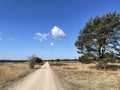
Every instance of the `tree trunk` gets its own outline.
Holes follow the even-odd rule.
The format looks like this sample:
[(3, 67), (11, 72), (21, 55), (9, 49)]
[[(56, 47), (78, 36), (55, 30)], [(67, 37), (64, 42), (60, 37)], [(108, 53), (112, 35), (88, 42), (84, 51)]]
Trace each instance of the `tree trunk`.
[(99, 56), (98, 65), (98, 69), (102, 68), (101, 67), (101, 47), (99, 47), (98, 50), (98, 58)]

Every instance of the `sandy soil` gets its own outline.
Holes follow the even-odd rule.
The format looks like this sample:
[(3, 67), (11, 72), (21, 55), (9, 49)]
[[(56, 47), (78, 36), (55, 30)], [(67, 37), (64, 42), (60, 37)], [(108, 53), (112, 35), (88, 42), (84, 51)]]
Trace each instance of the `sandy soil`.
[(43, 68), (39, 69), (36, 71), (27, 76), (22, 80), (19, 81), (8, 88), (8, 90), (63, 90), (62, 86), (61, 85), (57, 79), (54, 73), (50, 67), (48, 62), (47, 62), (41, 67)]

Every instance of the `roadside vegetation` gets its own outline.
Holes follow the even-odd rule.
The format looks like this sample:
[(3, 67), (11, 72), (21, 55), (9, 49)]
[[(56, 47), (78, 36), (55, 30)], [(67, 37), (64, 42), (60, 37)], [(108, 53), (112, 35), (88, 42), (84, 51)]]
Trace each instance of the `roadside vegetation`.
[[(34, 55), (33, 55), (29, 57), (29, 67), (32, 69), (37, 68), (34, 66), (38, 65), (42, 65), (43, 64), (43, 60), (40, 58)], [(39, 66), (38, 68), (40, 68)]]
[(25, 76), (31, 72), (33, 71), (29, 68), (28, 62), (3, 62), (5, 63), (0, 63), (0, 90), (3, 90), (4, 87), (12, 84), (12, 82), (16, 81)]
[(12, 60), (14, 61), (10, 60), (12, 61), (8, 60), (1, 60), (0, 65), (0, 90), (5, 90), (3, 89), (7, 86), (13, 85), (11, 84), (19, 80), (32, 72), (36, 69), (39, 69), (43, 63), (43, 60), (41, 58), (37, 57), (34, 55), (33, 55), (29, 57), (29, 61), (19, 61), (15, 60), (17, 61)]

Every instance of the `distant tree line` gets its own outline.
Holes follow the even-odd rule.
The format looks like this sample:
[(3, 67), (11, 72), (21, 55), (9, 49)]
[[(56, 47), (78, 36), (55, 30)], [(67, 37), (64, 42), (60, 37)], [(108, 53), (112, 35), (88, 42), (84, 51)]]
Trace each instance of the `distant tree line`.
[(1, 60), (0, 61), (0, 62), (4, 63), (7, 62), (11, 62), (15, 63), (22, 62), (28, 62), (28, 60), (9, 60), (3, 59)]
[(57, 58), (59, 59), (55, 59), (47, 60), (48, 61), (53, 61), (51, 62), (57, 61), (55, 62), (66, 61), (77, 61), (79, 59), (61, 59)]

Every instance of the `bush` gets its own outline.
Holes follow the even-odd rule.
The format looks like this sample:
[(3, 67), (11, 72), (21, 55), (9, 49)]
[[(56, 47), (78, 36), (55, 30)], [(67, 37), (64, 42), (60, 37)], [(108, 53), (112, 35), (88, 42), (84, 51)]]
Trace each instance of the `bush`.
[(34, 65), (37, 64), (43, 63), (43, 60), (41, 58), (37, 57), (34, 55), (30, 57), (29, 58), (29, 67), (32, 69), (34, 69)]

